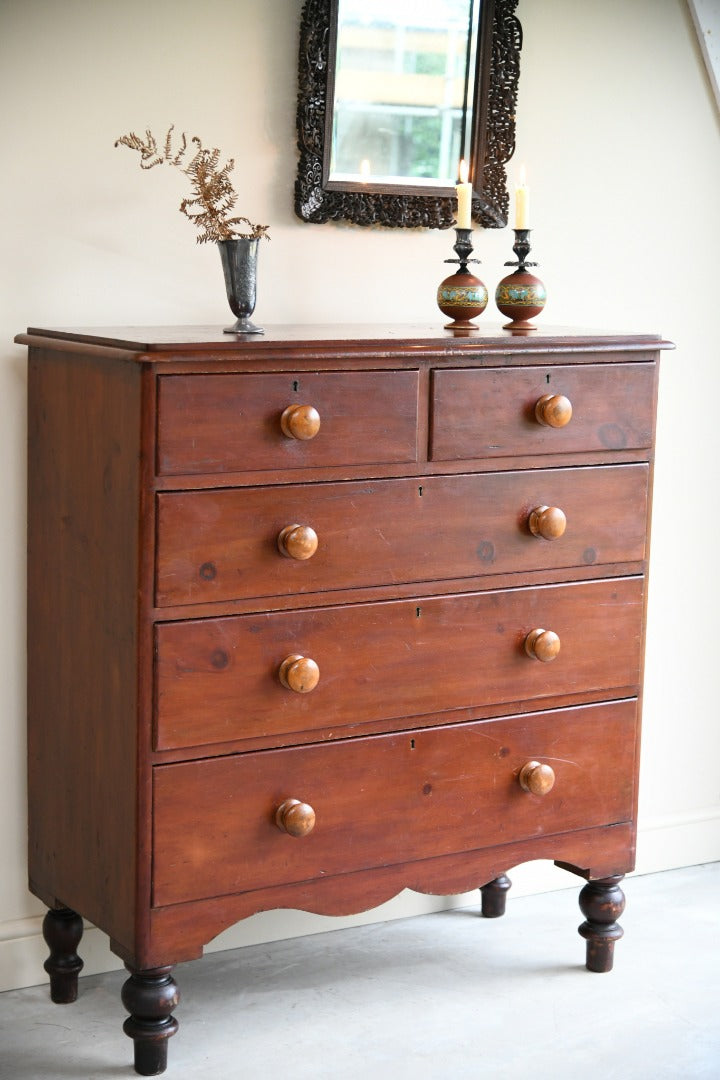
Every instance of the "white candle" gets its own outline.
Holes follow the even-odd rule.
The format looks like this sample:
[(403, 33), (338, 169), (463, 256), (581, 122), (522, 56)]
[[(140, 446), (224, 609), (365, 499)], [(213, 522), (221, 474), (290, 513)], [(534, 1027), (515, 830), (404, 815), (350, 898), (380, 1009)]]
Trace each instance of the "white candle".
[(468, 182), (469, 171), (466, 162), (462, 160), (459, 167), (460, 182), (456, 186), (458, 205), (457, 214), (456, 227), (462, 229), (472, 229), (472, 184)]
[(529, 202), (530, 190), (526, 182), (526, 174), (525, 167), (523, 164), (520, 169), (519, 181), (515, 189), (515, 208), (516, 212), (515, 229), (529, 229)]

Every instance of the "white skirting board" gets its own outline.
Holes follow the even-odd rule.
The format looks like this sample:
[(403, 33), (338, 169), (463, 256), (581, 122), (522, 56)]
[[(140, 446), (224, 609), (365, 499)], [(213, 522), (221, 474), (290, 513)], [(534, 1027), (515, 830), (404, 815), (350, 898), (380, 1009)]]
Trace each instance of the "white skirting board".
[[(427, 896), (407, 891), (381, 906), (356, 916), (336, 918), (292, 911), (264, 912), (242, 921), (225, 931), (206, 947), (207, 953), (355, 926), (414, 916), (456, 907), (480, 906), (477, 892), (450, 897)], [(720, 807), (644, 821), (639, 830), (636, 874), (646, 874), (720, 860)], [(42, 915), (0, 924), (0, 992), (48, 982), (42, 966), (49, 952), (42, 936)], [(515, 897), (567, 888), (581, 888), (580, 879), (544, 860), (523, 864), (509, 870), (513, 883), (508, 903)], [(79, 951), (84, 963), (83, 976), (122, 968), (122, 963), (109, 949), (106, 935), (89, 925), (85, 931)], [(632, 903), (631, 885), (626, 891)]]

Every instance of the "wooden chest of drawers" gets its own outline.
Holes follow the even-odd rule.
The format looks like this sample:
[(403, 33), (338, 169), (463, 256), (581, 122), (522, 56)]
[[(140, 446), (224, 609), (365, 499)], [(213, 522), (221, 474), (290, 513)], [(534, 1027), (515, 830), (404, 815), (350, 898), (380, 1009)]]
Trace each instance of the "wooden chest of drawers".
[(138, 1073), (162, 1072), (178, 993), (169, 970), (238, 919), (267, 908), (294, 907), (332, 915), (364, 910), (407, 888), (443, 894), (481, 887), (484, 915), (503, 914), (508, 868), (527, 859), (550, 858), (588, 880), (581, 894), (588, 968), (609, 971), (624, 899), (618, 882), (634, 865), (639, 719), (658, 354), (666, 344), (654, 336), (485, 332), (463, 337), (425, 328), (298, 327), (243, 341), (203, 330), (30, 331), (17, 340), (29, 345), (29, 751), (31, 888), (50, 907), (45, 926), (53, 1000), (76, 998), (82, 915), (104, 930), (131, 973), (123, 992)]

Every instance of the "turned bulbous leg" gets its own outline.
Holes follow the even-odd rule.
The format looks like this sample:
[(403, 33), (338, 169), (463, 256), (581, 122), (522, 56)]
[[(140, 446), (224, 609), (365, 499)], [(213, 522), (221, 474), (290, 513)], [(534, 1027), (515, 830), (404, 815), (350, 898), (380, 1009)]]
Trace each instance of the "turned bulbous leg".
[(171, 1012), (179, 1001), (179, 991), (170, 973), (173, 967), (167, 966), (143, 971), (135, 971), (128, 966), (131, 975), (122, 988), (122, 1001), (130, 1014), (123, 1026), (124, 1033), (134, 1040), (134, 1064), (136, 1072), (144, 1076), (151, 1076), (163, 1073), (167, 1066), (167, 1040), (178, 1031), (178, 1024)]
[(620, 885), (624, 874), (588, 882), (580, 892), (579, 903), (582, 912), (586, 917), (586, 921), (577, 930), (586, 940), (586, 968), (594, 972), (607, 972), (613, 969), (614, 943), (623, 936), (623, 930), (616, 921), (625, 909), (625, 897)]
[(43, 965), (50, 978), (50, 990), (51, 1000), (55, 1003), (64, 1004), (76, 1001), (78, 992), (78, 976), (84, 965), (76, 950), (83, 934), (83, 924), (81, 916), (67, 908), (49, 910), (44, 918), (42, 932), (51, 954)]
[(513, 883), (504, 873), (480, 888), (482, 901), (481, 910), (483, 917), (490, 918), (502, 917), (505, 913), (507, 893)]

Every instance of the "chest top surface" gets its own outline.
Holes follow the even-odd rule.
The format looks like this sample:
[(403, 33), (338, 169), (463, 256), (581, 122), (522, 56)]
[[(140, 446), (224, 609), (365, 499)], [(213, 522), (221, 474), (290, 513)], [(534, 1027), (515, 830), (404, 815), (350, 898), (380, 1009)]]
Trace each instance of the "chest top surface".
[(473, 331), (448, 331), (435, 324), (339, 324), (294, 324), (269, 327), (265, 334), (241, 337), (227, 334), (216, 326), (90, 327), (30, 328), (16, 339), (19, 343), (59, 348), (70, 343), (118, 350), (138, 360), (166, 361), (207, 352), (220, 356), (272, 357), (279, 350), (291, 350), (300, 355), (312, 350), (334, 351), (343, 356), (389, 348), (395, 355), (422, 356), (426, 354), (474, 358), (501, 354), (511, 357), (517, 353), (540, 356), (550, 351), (625, 350), (632, 352), (672, 346), (657, 334), (617, 333), (583, 328), (551, 327), (533, 331), (508, 331), (490, 326)]

